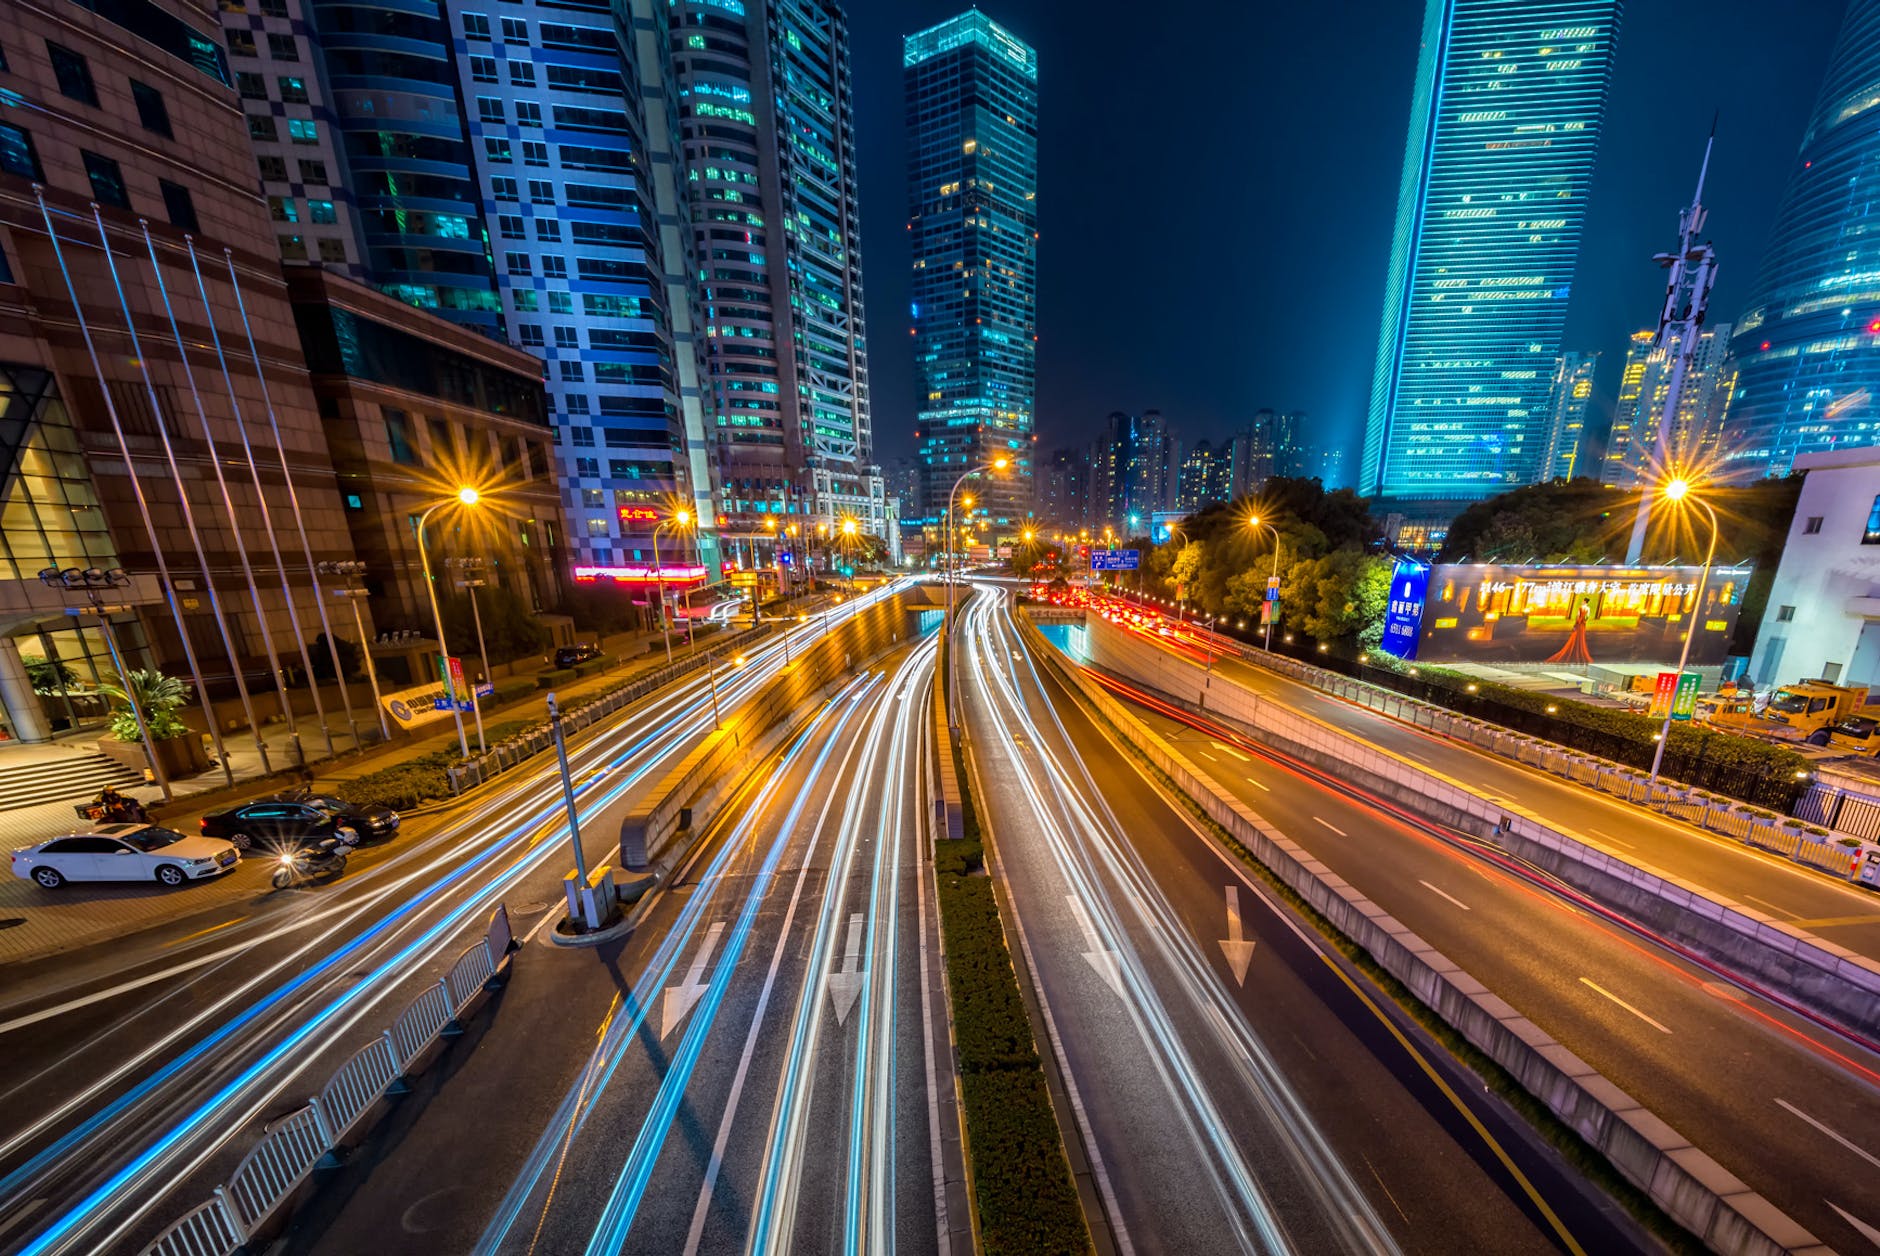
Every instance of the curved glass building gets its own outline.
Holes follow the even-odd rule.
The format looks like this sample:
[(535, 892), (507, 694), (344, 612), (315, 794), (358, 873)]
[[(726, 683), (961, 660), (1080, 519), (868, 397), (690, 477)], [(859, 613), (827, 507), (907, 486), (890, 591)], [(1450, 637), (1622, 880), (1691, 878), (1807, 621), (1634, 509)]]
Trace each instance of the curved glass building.
[(1880, 444), (1880, 0), (1851, 0), (1822, 88), (1792, 169), (1751, 302), (1736, 326), (1732, 350), (1738, 364), (1737, 387), (1721, 452), (1725, 473), (1737, 478), (1787, 474), (1800, 452)]

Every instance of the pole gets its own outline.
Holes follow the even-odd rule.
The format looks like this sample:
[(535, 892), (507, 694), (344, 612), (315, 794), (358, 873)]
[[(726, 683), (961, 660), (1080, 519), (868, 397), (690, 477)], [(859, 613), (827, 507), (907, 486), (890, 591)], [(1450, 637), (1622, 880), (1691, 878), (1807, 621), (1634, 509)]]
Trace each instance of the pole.
[[(1711, 532), (1699, 583), (1695, 591), (1680, 656), (1677, 672), (1680, 681), (1688, 659), (1718, 541), (1718, 523), (1714, 510), (1706, 503), (1699, 500), (1709, 519)], [(1672, 702), (1667, 710), (1654, 755), (1649, 777), (1646, 804), (1650, 804), (1668, 740), (1676, 704), (1674, 685)]]
[(390, 733), (370, 648), (370, 643), (366, 641), (362, 618), (358, 603), (358, 597), (350, 590), (335, 589), (335, 593), (345, 595), (351, 608), (362, 653), (364, 658), (375, 709), (378, 714), (382, 741), (389, 741)]
[[(158, 758), (141, 706), (115, 641), (115, 635), (109, 623), (109, 618), (103, 605), (94, 594), (92, 598), (108, 652), (123, 684), (127, 700), (133, 712), (147, 761), (166, 802), (172, 801), (174, 796), (171, 786)], [(213, 721), (213, 711), (208, 714)]]
[(473, 611), (473, 617), (478, 645), (481, 677), (471, 683), (471, 699), (478, 733), (480, 753), (488, 751), (480, 709), (479, 685), (489, 679), (489, 670), (476, 591), (483, 581), (465, 581)]
[[(1268, 599), (1268, 610), (1265, 631), (1264, 649), (1270, 653), (1273, 622), (1276, 617), (1278, 602), (1277, 598)], [(1275, 548), (1271, 575), (1275, 580), (1278, 576), (1280, 553), (1280, 538), (1276, 527), (1274, 526)]]
[(664, 641), (666, 658), (669, 667), (673, 661), (664, 588), (663, 566), (659, 551), (659, 532), (666, 524), (661, 523), (655, 525), (652, 533), (658, 605), (658, 615)]
[(714, 729), (718, 730), (722, 728), (718, 693), (715, 682), (715, 653), (709, 646), (707, 652), (708, 672), (708, 684), (711, 694), (714, 716)]
[(579, 828), (576, 800), (568, 763), (562, 726), (562, 719), (555, 694), (551, 691), (547, 696), (547, 705), (556, 753), (574, 860), (581, 885), (586, 888), (589, 878)]
[(449, 683), (449, 653), (425, 543), (427, 523), (430, 515), (444, 503), (436, 503), (420, 514), (417, 532), (424, 582), (433, 616), (438, 642), (445, 686), (450, 695), (450, 704), (460, 746), (461, 758), (469, 759), (466, 734), (455, 692), (455, 687)]

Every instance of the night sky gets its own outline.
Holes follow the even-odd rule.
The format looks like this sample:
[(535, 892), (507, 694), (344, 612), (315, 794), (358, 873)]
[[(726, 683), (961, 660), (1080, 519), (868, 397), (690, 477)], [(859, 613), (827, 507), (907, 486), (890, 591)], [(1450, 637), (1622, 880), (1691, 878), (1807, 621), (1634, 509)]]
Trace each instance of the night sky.
[[(1188, 439), (1221, 437), (1262, 406), (1308, 411), (1316, 434), (1346, 445), (1348, 478), (1367, 402), (1421, 20), (1422, 0), (1220, 1), (1171, 9), (1113, 0), (988, 0), (981, 8), (1040, 52), (1039, 432), (1041, 449), (1087, 440), (1107, 411), (1161, 408)], [(1711, 319), (1733, 320), (1750, 296), (1762, 249), (1843, 10), (1842, 0), (1629, 0), (1564, 347), (1604, 351), (1600, 383), (1610, 403), (1628, 333), (1656, 322), (1663, 280), (1649, 256), (1674, 246), (1678, 209), (1688, 202), (1712, 113), (1722, 112), (1706, 201), (1720, 265)], [(848, 0), (856, 88), (873, 416), (880, 459), (911, 453), (914, 409), (909, 336), (901, 37), (962, 11), (961, 0)]]

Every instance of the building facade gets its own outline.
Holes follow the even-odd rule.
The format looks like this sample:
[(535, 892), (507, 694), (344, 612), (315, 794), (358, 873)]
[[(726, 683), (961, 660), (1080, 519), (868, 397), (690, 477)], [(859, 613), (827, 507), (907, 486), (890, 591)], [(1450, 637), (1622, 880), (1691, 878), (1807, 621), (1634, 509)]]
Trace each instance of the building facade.
[[(1657, 432), (1668, 398), (1671, 375), (1678, 344), (1675, 334), (1662, 346), (1654, 345), (1655, 334), (1646, 329), (1632, 335), (1604, 459), (1603, 481), (1622, 488), (1635, 488), (1656, 478), (1663, 469), (1656, 466)], [(1734, 391), (1736, 368), (1728, 359), (1732, 325), (1724, 323), (1703, 330), (1680, 389), (1677, 411), (1667, 434), (1666, 467), (1683, 469), (1718, 467), (1721, 442)]]
[(1874, 125), (1880, 99), (1870, 88), (1880, 76), (1880, 0), (1850, 0), (1817, 101), (1790, 172), (1751, 299), (1736, 324), (1731, 351), (1737, 365), (1736, 395), (1722, 456), (1725, 473), (1735, 479), (1786, 475), (1799, 455), (1813, 451), (1874, 445), (1880, 438), (1880, 233), (1875, 230), (1880, 210), (1864, 192), (1880, 174), (1880, 136)]
[(942, 504), (957, 477), (976, 464), (1007, 457), (1011, 468), (981, 485), (981, 496), (996, 534), (1007, 537), (1021, 530), (1031, 505), (1036, 335), (1037, 58), (1034, 50), (975, 9), (905, 39), (903, 53), (908, 133), (908, 226), (913, 260), (912, 333), (917, 389), (917, 444), (925, 469), (927, 502)]
[(1560, 344), (1611, 78), (1622, 0), (1567, 0), (1539, 6), (1515, 0), (1428, 0), (1358, 486), (1365, 495), (1409, 501), (1474, 501), (1545, 477), (1551, 379)]
[(1039, 459), (1034, 474), (1034, 513), (1040, 524), (1074, 532), (1089, 526), (1091, 515), (1091, 493), (1092, 471), (1088, 454), (1083, 450), (1065, 448), (1056, 450)]
[(1155, 513), (1175, 509), (1180, 472), (1177, 442), (1169, 424), (1160, 411), (1148, 410), (1138, 415), (1114, 411), (1106, 417), (1090, 454), (1091, 528), (1107, 524), (1124, 530), (1144, 528)]
[(1208, 505), (1226, 501), (1233, 497), (1231, 444), (1217, 445), (1202, 439), (1181, 453), (1175, 508), (1185, 514), (1197, 511)]
[(1798, 455), (1792, 468), (1806, 476), (1775, 577), (1771, 586), (1749, 668), (1749, 678), (1760, 687), (1819, 677), (1838, 684), (1880, 686), (1880, 447), (1820, 451)]
[(860, 250), (851, 72), (845, 15), (833, 0), (747, 0), (741, 12), (716, 0), (682, 0), (670, 9), (689, 206), (699, 262), (715, 426), (711, 430), (723, 512), (746, 526), (771, 513), (800, 515), (832, 527), (851, 517), (872, 535), (888, 535), (884, 481), (873, 459)]
[(1580, 459), (1586, 438), (1586, 418), (1593, 399), (1599, 353), (1565, 352), (1556, 361), (1549, 406), (1550, 418), (1544, 479), (1570, 480), (1582, 470)]

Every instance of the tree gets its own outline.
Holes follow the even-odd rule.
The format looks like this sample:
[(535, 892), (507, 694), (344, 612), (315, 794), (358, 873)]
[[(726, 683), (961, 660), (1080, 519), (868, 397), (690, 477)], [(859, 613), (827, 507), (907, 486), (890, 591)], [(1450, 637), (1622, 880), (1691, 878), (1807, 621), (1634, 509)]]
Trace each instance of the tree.
[(99, 690), (113, 701), (122, 704), (122, 710), (114, 712), (111, 722), (114, 737), (121, 742), (138, 743), (141, 739), (137, 717), (132, 708), (133, 698), (153, 741), (171, 740), (189, 733), (188, 727), (175, 711), (189, 702), (189, 690), (183, 681), (154, 669), (141, 669), (128, 672), (129, 692), (120, 686), (102, 685)]
[[(1281, 613), (1300, 631), (1320, 642), (1354, 644), (1362, 648), (1373, 648), (1380, 642), (1393, 565), (1388, 559), (1346, 549), (1287, 565), (1282, 570)], [(1265, 574), (1249, 571), (1234, 579), (1228, 609), (1240, 614), (1257, 615), (1265, 593)]]
[[(549, 632), (539, 624), (520, 598), (503, 586), (493, 583), (476, 590), (484, 640), (491, 665), (543, 652), (551, 640)], [(476, 619), (467, 593), (450, 595), (442, 600), (441, 607), (445, 630), (456, 653), (467, 658), (476, 650)]]
[(362, 652), (360, 647), (344, 637), (333, 637), (330, 650), (327, 635), (322, 631), (308, 647), (315, 679), (323, 683), (334, 679), (333, 654), (337, 652), (340, 664), (340, 673), (347, 678), (356, 678), (360, 669)]

